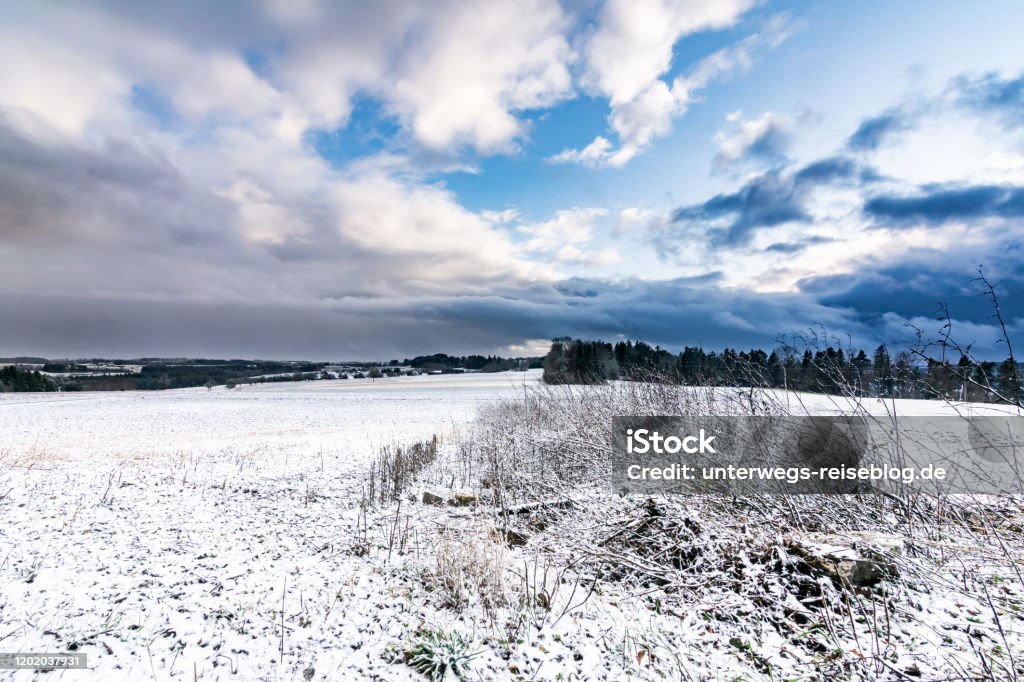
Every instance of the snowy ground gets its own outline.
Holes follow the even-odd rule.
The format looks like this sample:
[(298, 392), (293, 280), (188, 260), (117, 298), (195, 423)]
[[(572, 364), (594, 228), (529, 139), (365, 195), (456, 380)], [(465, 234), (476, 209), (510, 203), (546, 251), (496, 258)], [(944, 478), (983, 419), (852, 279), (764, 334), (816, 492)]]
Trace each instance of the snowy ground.
[[(481, 405), (516, 396), (538, 381), (538, 372), (314, 382), (156, 392), (0, 395), (0, 651), (47, 652), (74, 650), (88, 653), (90, 670), (0, 672), (0, 679), (123, 680), (287, 680), (424, 679), (405, 665), (388, 663), (389, 653), (420, 628), (457, 629), (479, 639), (496, 638), (479, 615), (444, 608), (423, 580), (434, 561), (428, 532), (447, 527), (473, 540), (474, 526), (466, 511), (415, 504), (373, 512), (361, 532), (359, 504), (367, 467), (384, 444), (417, 442), (437, 434), (452, 441)], [(738, 651), (714, 651), (717, 625), (700, 619), (701, 610), (652, 615), (627, 594), (610, 590), (587, 601), (586, 609), (559, 619), (556, 609), (527, 619), (511, 660), (502, 660), (496, 647), (485, 647), (472, 666), (478, 679), (620, 679), (628, 675), (642, 678), (657, 646), (685, 657), (707, 657), (743, 671)], [(931, 414), (950, 409), (939, 404), (903, 401), (896, 406), (900, 414)], [(812, 412), (827, 413), (849, 407), (825, 397), (802, 395)], [(401, 552), (390, 549), (396, 531), (392, 516), (403, 525)], [(870, 411), (883, 413), (893, 406), (867, 400)], [(369, 553), (352, 551), (368, 544)]]
[[(361, 558), (350, 555), (362, 475), (381, 445), (452, 434), (484, 403), (517, 394), (539, 377), (534, 372), (314, 382), (156, 392), (0, 394), (0, 650), (16, 652), (86, 651), (91, 670), (44, 673), (46, 679), (299, 679), (307, 669), (312, 679), (356, 679), (388, 666), (379, 658), (384, 641), (402, 634), (412, 606)], [(31, 680), (36, 672), (0, 672), (0, 676)], [(388, 678), (407, 676), (409, 670), (392, 669)], [(281, 640), (281, 604), (286, 612)]]

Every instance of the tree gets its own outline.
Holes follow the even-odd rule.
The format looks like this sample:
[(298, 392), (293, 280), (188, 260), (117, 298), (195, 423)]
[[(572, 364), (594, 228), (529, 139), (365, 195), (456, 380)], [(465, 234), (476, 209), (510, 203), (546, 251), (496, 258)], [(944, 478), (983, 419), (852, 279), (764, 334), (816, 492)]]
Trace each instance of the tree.
[(877, 394), (882, 397), (891, 397), (893, 392), (892, 377), (892, 366), (890, 357), (886, 346), (883, 344), (877, 347), (874, 353), (873, 366)]
[(20, 370), (15, 365), (9, 365), (0, 370), (0, 391), (7, 392), (48, 392), (57, 390), (56, 384), (48, 377), (38, 371)]
[(567, 352), (567, 346), (572, 343), (568, 337), (553, 339), (551, 346), (543, 361), (543, 373), (542, 377), (544, 382), (553, 385), (569, 383), (569, 378)]
[(999, 364), (997, 377), (997, 381), (1000, 394), (1008, 400), (1018, 404), (1022, 401), (1023, 394), (1017, 364), (1012, 355)]
[[(975, 281), (981, 284), (982, 294), (989, 300), (992, 311), (991, 319), (995, 321), (1000, 337), (996, 343), (1006, 345), (1007, 357), (996, 369), (981, 362), (972, 354), (971, 344), (965, 345), (956, 340), (953, 331), (953, 319), (947, 305), (942, 304), (939, 318), (943, 323), (937, 339), (925, 342), (922, 330), (916, 329), (920, 341), (912, 353), (928, 362), (938, 364), (952, 376), (961, 381), (964, 388), (972, 387), (972, 393), (983, 395), (991, 400), (1024, 408), (1024, 394), (1020, 377), (1020, 369), (1014, 353), (1013, 341), (1001, 309), (999, 298), (995, 286), (984, 273), (983, 266), (978, 266)], [(947, 355), (951, 350), (960, 354), (960, 361), (955, 365), (947, 361)]]

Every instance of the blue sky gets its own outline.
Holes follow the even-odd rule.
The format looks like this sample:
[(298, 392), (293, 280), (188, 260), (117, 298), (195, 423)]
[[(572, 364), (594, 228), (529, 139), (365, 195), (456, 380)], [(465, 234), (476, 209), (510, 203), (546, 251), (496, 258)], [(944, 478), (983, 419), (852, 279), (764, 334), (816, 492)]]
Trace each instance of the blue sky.
[(988, 356), (1003, 353), (973, 277), (979, 264), (1000, 284), (1014, 333), (1024, 330), (1020, 301), (1024, 182), (1024, 62), (1018, 47), (1024, 9), (1019, 3), (754, 2), (750, 0), (521, 0), (510, 2), (264, 3), (8, 3), (0, 12), (0, 262), (0, 313), (20, 323), (0, 340), (0, 355), (245, 355), (266, 357), (371, 358), (433, 352), (537, 352), (558, 335), (643, 338), (666, 346), (772, 346), (779, 336), (818, 327), (858, 347), (906, 346), (919, 326), (934, 331), (935, 304), (947, 301), (962, 340)]

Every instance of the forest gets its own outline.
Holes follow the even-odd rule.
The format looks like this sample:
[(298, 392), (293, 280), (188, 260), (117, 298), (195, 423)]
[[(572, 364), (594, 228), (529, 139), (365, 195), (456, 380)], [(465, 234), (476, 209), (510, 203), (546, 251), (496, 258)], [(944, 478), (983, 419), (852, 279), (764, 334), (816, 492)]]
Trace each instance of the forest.
[(719, 351), (687, 346), (677, 354), (641, 341), (605, 342), (564, 337), (555, 339), (543, 361), (543, 380), (549, 384), (594, 384), (616, 379), (660, 381), (688, 385), (731, 386), (778, 388), (823, 393), (890, 398), (949, 399), (985, 401), (991, 397), (985, 386), (995, 387), (1002, 395), (1019, 400), (1022, 396), (1019, 365), (1009, 358), (1001, 362), (980, 361), (963, 354), (953, 365), (904, 351), (892, 357), (885, 345), (879, 345), (870, 356), (864, 351), (838, 348), (799, 348), (784, 344), (770, 351), (755, 349), (745, 351), (728, 348)]

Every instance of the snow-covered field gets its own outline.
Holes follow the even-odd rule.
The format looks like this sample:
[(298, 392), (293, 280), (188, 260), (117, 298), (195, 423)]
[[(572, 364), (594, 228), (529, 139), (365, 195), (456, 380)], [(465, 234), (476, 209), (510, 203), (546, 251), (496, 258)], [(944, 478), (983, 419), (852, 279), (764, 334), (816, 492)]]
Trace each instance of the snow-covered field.
[[(115, 680), (165, 679), (298, 679), (309, 669), (309, 679), (358, 679), (388, 666), (380, 658), (382, 644), (407, 626), (410, 605), (362, 561), (343, 550), (353, 541), (362, 475), (382, 445), (452, 435), (484, 403), (519, 394), (539, 377), (537, 372), (332, 381), (154, 392), (0, 395), (0, 652), (84, 651), (91, 670), (0, 672), (0, 677)], [(407, 676), (409, 669), (391, 669), (388, 678)]]
[[(363, 518), (358, 507), (368, 466), (383, 445), (424, 440), (435, 434), (452, 441), (483, 405), (521, 395), (540, 379), (535, 372), (391, 378), (151, 392), (0, 395), (0, 652), (84, 651), (88, 656), (89, 670), (0, 672), (0, 679), (135, 680), (292, 680), (423, 679), (405, 665), (389, 663), (388, 651), (420, 627), (455, 628), (474, 636), (480, 619), (439, 606), (437, 597), (423, 588), (431, 542), (419, 530), (459, 524), (469, 512), (417, 504), (401, 560), (388, 546), (402, 517), (391, 508)], [(587, 602), (587, 613), (527, 630), (510, 663), (488, 648), (473, 662), (476, 679), (617, 679), (647, 669), (658, 638), (683, 657), (740, 664), (735, 652), (711, 650), (722, 635), (693, 612), (648, 614), (627, 594), (612, 590)], [(816, 414), (847, 410), (850, 405), (822, 396), (791, 396)], [(934, 402), (897, 401), (899, 414), (937, 414), (954, 409)], [(884, 415), (894, 404), (864, 401), (870, 411)], [(351, 550), (367, 538), (374, 548), (367, 556)], [(990, 413), (992, 408), (960, 406)]]

